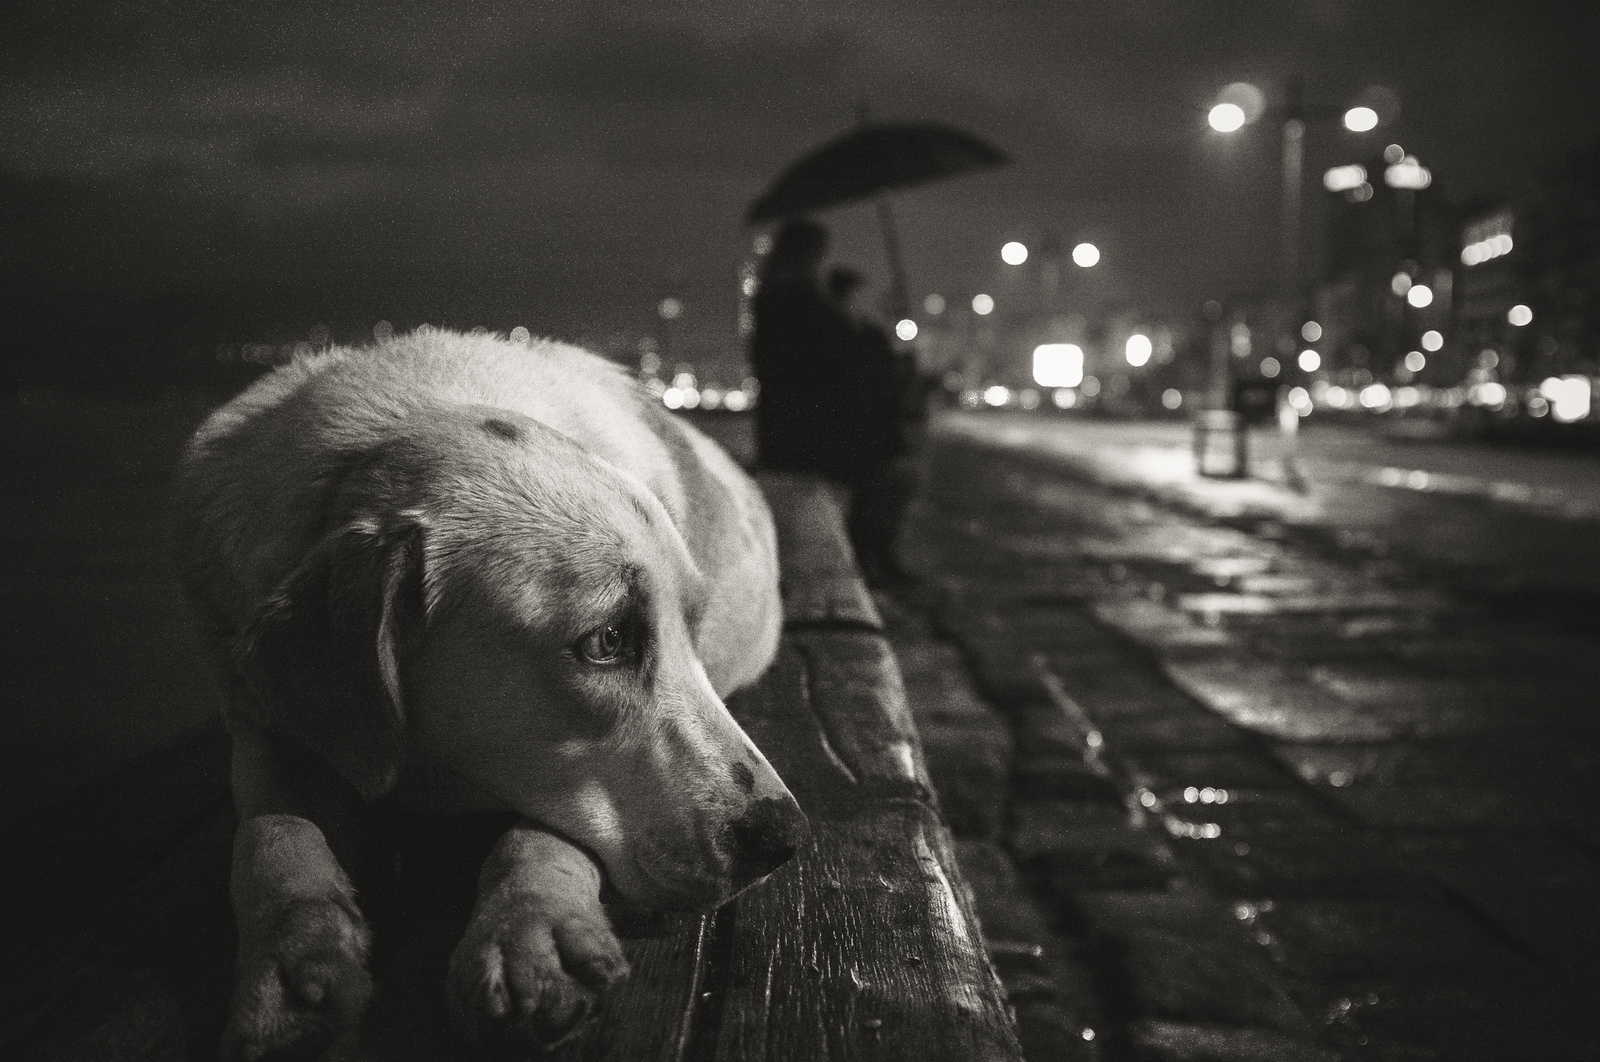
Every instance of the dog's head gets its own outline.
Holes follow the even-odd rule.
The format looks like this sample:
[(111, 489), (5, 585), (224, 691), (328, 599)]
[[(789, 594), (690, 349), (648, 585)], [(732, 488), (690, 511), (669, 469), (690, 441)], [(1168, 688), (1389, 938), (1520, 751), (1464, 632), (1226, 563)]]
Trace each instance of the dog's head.
[(698, 660), (694, 640), (707, 586), (669, 514), (642, 484), (535, 421), (495, 411), (423, 417), (357, 464), (337, 491), (337, 525), (282, 587), (247, 637), (240, 661), (259, 694), (267, 721), (317, 750), (369, 800), (392, 787), (407, 756), (428, 761), (585, 847), (601, 861), (615, 890), (634, 904), (657, 909), (702, 909), (722, 902), (789, 859), (807, 828), (792, 795), (726, 709)]

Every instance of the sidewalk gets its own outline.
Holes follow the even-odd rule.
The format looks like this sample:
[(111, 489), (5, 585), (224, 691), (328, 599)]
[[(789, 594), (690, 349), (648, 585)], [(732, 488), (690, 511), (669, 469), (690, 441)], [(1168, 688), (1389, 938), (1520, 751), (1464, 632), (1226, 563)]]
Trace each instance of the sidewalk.
[[(908, 533), (908, 557), (926, 581), (916, 590), (880, 599), (942, 801), (1030, 1059), (1250, 1060), (1417, 1059), (1593, 1059), (1600, 1051), (1594, 999), (1600, 940), (1592, 903), (1600, 895), (1599, 728), (1591, 708), (1600, 667), (1592, 643), (1519, 627), (1373, 570), (1240, 529), (1032, 464), (1012, 463), (950, 435), (935, 446), (932, 486)], [(1218, 483), (1218, 495), (1277, 487)]]

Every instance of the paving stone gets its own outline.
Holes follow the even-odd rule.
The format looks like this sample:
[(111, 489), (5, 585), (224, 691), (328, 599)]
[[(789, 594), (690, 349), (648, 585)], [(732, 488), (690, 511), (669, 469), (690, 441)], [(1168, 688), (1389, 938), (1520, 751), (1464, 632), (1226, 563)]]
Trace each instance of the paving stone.
[(1140, 655), (1129, 652), (1113, 661), (1086, 661), (1068, 656), (1050, 654), (1046, 656), (1046, 666), (1061, 682), (1067, 693), (1081, 704), (1098, 723), (1116, 718), (1150, 716), (1193, 715), (1197, 710), (1193, 700), (1174, 687)]
[(1115, 752), (1133, 754), (1146, 749), (1222, 750), (1238, 748), (1245, 744), (1245, 739), (1234, 728), (1215, 718), (1201, 713), (1106, 719), (1099, 723), (1109, 745)]
[(1270, 1029), (1161, 1020), (1145, 1020), (1131, 1024), (1129, 1035), (1133, 1057), (1140, 1062), (1340, 1062), (1345, 1056), (1337, 1050), (1306, 1038), (1286, 1035)]
[(1016, 758), (1020, 759), (1031, 756), (1057, 756), (1082, 758), (1084, 739), (1081, 726), (1069, 717), (1053, 702), (1041, 699), (1007, 705), (1005, 715), (1011, 724)]
[(1285, 1032), (1305, 1034), (1314, 1027), (1282, 987), (1262, 950), (1241, 943), (1236, 944), (1209, 934), (1198, 938), (1182, 933), (1156, 928), (1135, 928), (1109, 939), (1107, 949), (1117, 956), (1135, 1005), (1143, 1016), (1205, 1022), (1263, 1025)]
[(1389, 785), (1418, 782), (1461, 781), (1487, 782), (1516, 774), (1519, 765), (1508, 756), (1505, 743), (1467, 742), (1392, 742), (1375, 745), (1333, 745), (1277, 744), (1272, 754), (1303, 780), (1318, 785), (1329, 785), (1335, 788), (1373, 784)]
[(1109, 889), (1118, 888), (1163, 889), (1182, 876), (1182, 871), (1170, 846), (1149, 829), (1129, 826), (1087, 826), (1053, 833), (1049, 851), (1040, 851), (1026, 861), (1024, 869), (1059, 901), (1070, 902), (1073, 896), (1085, 888)]
[(1014, 801), (1011, 808), (1011, 821), (1007, 839), (1011, 850), (1019, 860), (1025, 861), (1036, 856), (1081, 851), (1087, 838), (1099, 838), (1107, 832), (1143, 830), (1141, 826), (1129, 822), (1129, 813), (1117, 799), (1091, 800), (1031, 799)]
[(1544, 819), (1537, 808), (1518, 795), (1474, 785), (1412, 784), (1390, 786), (1376, 785), (1329, 788), (1330, 797), (1344, 807), (1359, 821), (1378, 827), (1397, 829), (1433, 829), (1489, 825), (1536, 824)]
[[(1327, 1039), (1348, 1046), (1356, 1058), (1368, 1056), (1435, 1059), (1441, 1062), (1591, 1062), (1600, 1055), (1600, 1008), (1595, 1008), (1593, 982), (1579, 983), (1547, 975), (1534, 975), (1515, 986), (1375, 980), (1316, 986), (1317, 997), (1302, 993), (1301, 1000), (1322, 1023)], [(1382, 1044), (1382, 1053), (1372, 1050)]]
[(1133, 641), (1159, 652), (1180, 652), (1221, 648), (1237, 644), (1237, 635), (1218, 626), (1206, 624), (1197, 620), (1190, 614), (1164, 604), (1143, 598), (1132, 597), (1095, 602), (1092, 607), (1095, 616)]
[(1360, 899), (1282, 898), (1270, 903), (1240, 905), (1248, 924), (1271, 935), (1283, 962), (1300, 977), (1322, 980), (1353, 977), (1453, 979), (1482, 980), (1486, 974), (1504, 983), (1533, 973), (1530, 958), (1492, 933), (1460, 906), (1442, 897), (1431, 902), (1413, 899)]
[(1189, 750), (1151, 749), (1140, 751), (1136, 761), (1137, 781), (1150, 788), (1210, 787), (1265, 789), (1297, 785), (1295, 774), (1272, 758), (1252, 750)]
[(1266, 661), (1235, 655), (1216, 655), (1194, 660), (1164, 660), (1164, 672), (1179, 687), (1236, 725), (1274, 737), (1291, 741), (1366, 742), (1386, 740), (1395, 736), (1396, 728), (1371, 712), (1351, 705), (1306, 682), (1288, 676), (1282, 669)]
[(1439, 888), (1421, 865), (1406, 861), (1387, 848), (1381, 836), (1349, 827), (1295, 832), (1265, 831), (1256, 834), (1239, 828), (1214, 841), (1196, 841), (1184, 845), (1184, 852), (1200, 860), (1210, 870), (1212, 883), (1222, 895), (1247, 898), (1401, 896), (1434, 896)]
[(1049, 751), (1032, 750), (1018, 755), (1012, 766), (1011, 783), (1014, 796), (1024, 800), (1038, 798), (1084, 799), (1121, 802), (1121, 792), (1112, 781), (1092, 770), (1076, 752), (1064, 753)]
[(1085, 1023), (1080, 1016), (1049, 1000), (1026, 998), (1013, 1003), (1017, 1036), (1024, 1058), (1032, 1062), (1093, 1062), (1106, 1057), (1102, 1045), (1100, 1029), (1095, 1025)]
[(1141, 928), (1155, 928), (1178, 932), (1194, 937), (1221, 935), (1241, 940), (1234, 922), (1232, 905), (1193, 885), (1183, 886), (1157, 890), (1100, 889), (1082, 890), (1074, 899), (1075, 905), (1087, 922), (1098, 932), (1115, 935)]
[(1565, 968), (1600, 983), (1600, 922), (1591, 915), (1600, 891), (1600, 862), (1560, 832), (1549, 830), (1496, 830), (1467, 832), (1443, 837), (1412, 834), (1397, 839), (1397, 846), (1416, 856), (1441, 883), (1480, 913), (1487, 922), (1550, 965)]

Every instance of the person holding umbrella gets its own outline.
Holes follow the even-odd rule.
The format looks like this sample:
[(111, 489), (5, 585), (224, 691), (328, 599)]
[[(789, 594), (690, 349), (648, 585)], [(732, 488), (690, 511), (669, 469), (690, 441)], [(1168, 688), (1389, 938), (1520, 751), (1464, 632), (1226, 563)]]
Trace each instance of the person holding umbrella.
[(885, 333), (870, 322), (857, 319), (820, 274), (828, 246), (827, 230), (812, 221), (789, 221), (779, 230), (762, 272), (753, 307), (754, 327), (750, 343), (751, 363), (762, 386), (756, 428), (759, 461), (762, 467), (818, 475), (834, 484), (848, 514), (847, 527), (863, 574), (872, 585), (905, 578), (892, 550), (903, 505), (895, 501), (911, 492), (901, 488), (901, 479), (914, 488), (915, 477), (896, 476), (896, 461), (907, 456), (906, 438), (900, 424), (900, 367)]

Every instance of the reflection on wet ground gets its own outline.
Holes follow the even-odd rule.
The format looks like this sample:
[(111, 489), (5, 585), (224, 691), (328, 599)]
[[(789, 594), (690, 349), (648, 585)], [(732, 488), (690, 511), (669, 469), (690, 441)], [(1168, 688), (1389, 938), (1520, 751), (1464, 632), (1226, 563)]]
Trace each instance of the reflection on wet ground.
[[(926, 498), (909, 540), (926, 585), (905, 598), (961, 649), (980, 695), (1008, 721), (1012, 741), (1006, 814), (998, 839), (1062, 941), (1082, 943), (1098, 1000), (1112, 1034), (1098, 1043), (1148, 1057), (1555, 1059), (1600, 1058), (1595, 986), (1600, 983), (1600, 924), (1591, 913), (1600, 891), (1600, 648), (1592, 634), (1571, 634), (1536, 611), (1500, 612), (1474, 579), (1463, 585), (1331, 540), (1285, 534), (1281, 522), (1219, 519), (1096, 483), (1082, 471), (948, 433), (937, 444)], [(996, 961), (1029, 985), (1017, 961)]]

